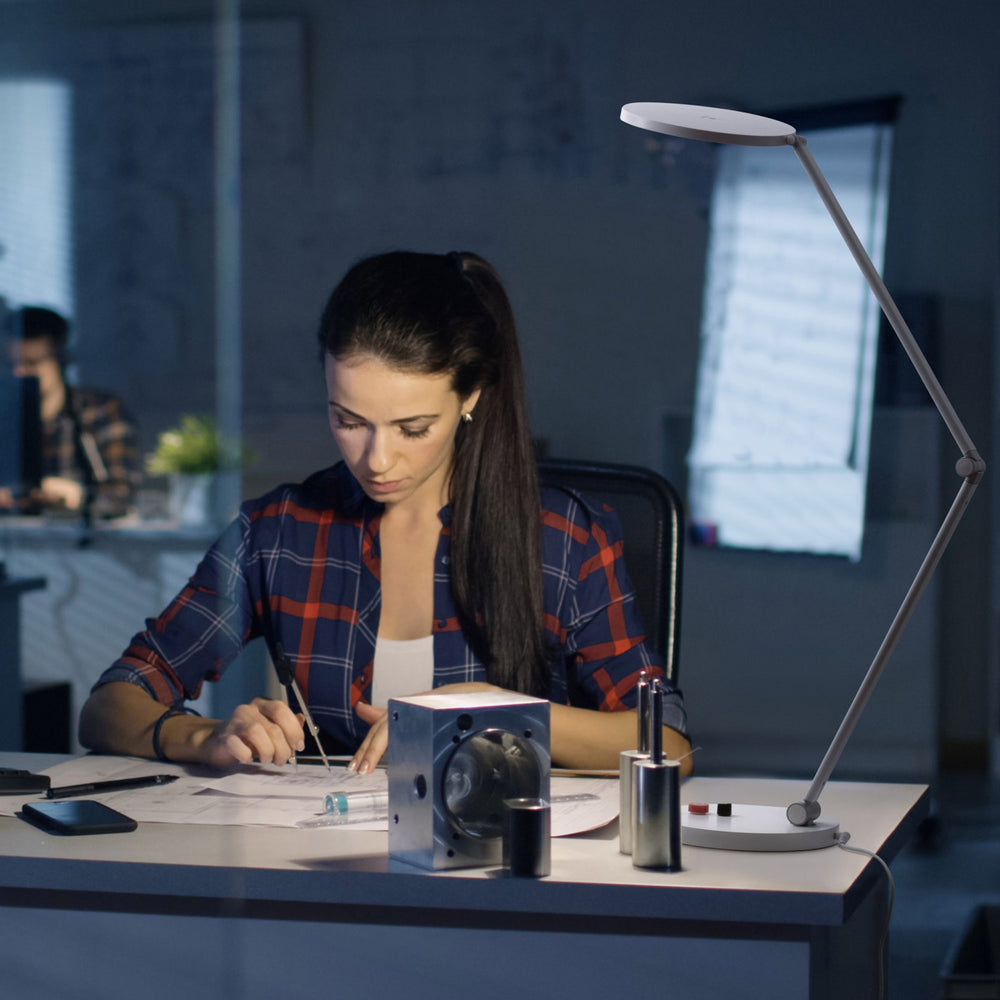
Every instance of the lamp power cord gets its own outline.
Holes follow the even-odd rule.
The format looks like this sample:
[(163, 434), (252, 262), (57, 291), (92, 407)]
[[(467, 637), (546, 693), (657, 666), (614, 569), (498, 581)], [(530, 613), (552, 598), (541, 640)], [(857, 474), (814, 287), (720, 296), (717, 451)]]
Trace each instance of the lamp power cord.
[(887, 881), (887, 905), (884, 923), (878, 946), (878, 972), (879, 984), (878, 995), (881, 1000), (885, 1000), (886, 994), (886, 968), (888, 960), (887, 945), (895, 894), (895, 882), (888, 863), (876, 853), (864, 848), (853, 846), (846, 846), (851, 836), (846, 832), (841, 832), (837, 840), (837, 846), (845, 851), (861, 855), (877, 862), (884, 870)]

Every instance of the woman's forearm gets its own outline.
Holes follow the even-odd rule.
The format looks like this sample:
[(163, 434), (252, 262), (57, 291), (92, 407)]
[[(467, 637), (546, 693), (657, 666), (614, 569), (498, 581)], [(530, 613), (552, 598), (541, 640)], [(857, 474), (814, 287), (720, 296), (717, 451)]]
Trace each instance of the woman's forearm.
[[(84, 747), (98, 752), (147, 757), (154, 757), (152, 739), (155, 723), (168, 709), (137, 685), (124, 682), (111, 682), (96, 689), (84, 704), (80, 717), (79, 738)], [(182, 715), (172, 717), (162, 725), (160, 733), (161, 748), (168, 759), (174, 761), (199, 761), (201, 747), (219, 725), (218, 720)]]
[[(551, 754), (553, 766), (586, 769), (617, 770), (621, 750), (635, 749), (637, 728), (636, 711), (614, 711), (605, 712), (553, 703), (551, 707)], [(663, 746), (665, 758), (677, 759), (690, 751), (690, 742), (674, 729), (663, 727)], [(691, 773), (691, 759), (689, 755), (682, 762), (682, 775)]]

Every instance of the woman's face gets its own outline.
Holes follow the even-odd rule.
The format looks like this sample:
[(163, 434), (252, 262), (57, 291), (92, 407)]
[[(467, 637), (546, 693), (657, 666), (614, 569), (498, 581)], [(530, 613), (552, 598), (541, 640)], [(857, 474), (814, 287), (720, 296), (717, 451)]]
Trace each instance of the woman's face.
[(368, 496), (389, 506), (427, 504), (437, 510), (447, 501), (456, 430), (463, 413), (471, 412), (478, 400), (479, 389), (463, 401), (453, 389), (451, 373), (437, 375), (417, 374), (393, 368), (366, 354), (338, 359), (327, 353), (325, 363), (330, 427), (345, 462)]

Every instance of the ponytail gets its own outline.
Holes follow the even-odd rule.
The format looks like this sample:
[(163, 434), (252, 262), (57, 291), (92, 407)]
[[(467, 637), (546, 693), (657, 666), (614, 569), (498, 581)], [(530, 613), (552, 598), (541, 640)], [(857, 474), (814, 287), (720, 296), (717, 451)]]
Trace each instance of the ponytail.
[(493, 319), (499, 357), (497, 382), (482, 391), (472, 423), (459, 430), (452, 481), (452, 589), (463, 630), (468, 637), (477, 637), (476, 650), (486, 663), (489, 680), (503, 687), (541, 696), (548, 696), (548, 666), (543, 637), (540, 501), (536, 467), (528, 422), (523, 373), (512, 311), (506, 294), (494, 270), (484, 259), (468, 252), (460, 256), (462, 272)]

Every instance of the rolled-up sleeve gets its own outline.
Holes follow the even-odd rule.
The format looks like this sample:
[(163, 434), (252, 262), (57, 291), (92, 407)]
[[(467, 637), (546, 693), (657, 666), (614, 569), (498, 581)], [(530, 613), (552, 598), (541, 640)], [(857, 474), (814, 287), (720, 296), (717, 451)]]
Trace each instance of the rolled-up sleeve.
[(252, 636), (253, 608), (244, 571), (247, 519), (242, 513), (229, 527), (207, 553), (186, 585), (159, 617), (147, 619), (145, 629), (135, 635), (122, 655), (98, 679), (95, 688), (113, 681), (124, 681), (142, 686), (157, 700), (170, 706), (197, 697), (205, 680), (216, 680)]

